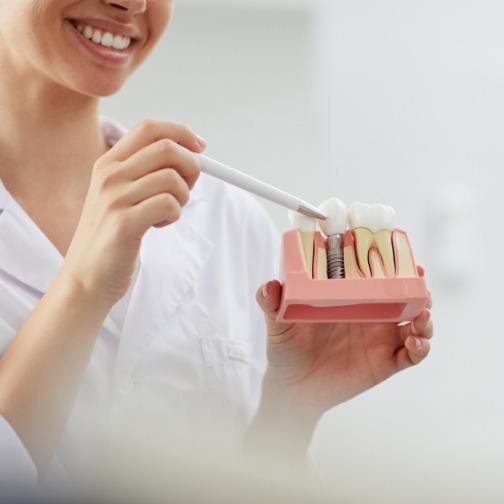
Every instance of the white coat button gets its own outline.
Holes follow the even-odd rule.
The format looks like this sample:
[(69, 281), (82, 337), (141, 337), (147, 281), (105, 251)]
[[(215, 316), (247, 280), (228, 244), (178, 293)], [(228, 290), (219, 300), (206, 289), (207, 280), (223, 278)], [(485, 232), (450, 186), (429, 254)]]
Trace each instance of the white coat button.
[(132, 378), (128, 377), (121, 383), (120, 390), (121, 395), (129, 395), (133, 392), (134, 386), (134, 382)]

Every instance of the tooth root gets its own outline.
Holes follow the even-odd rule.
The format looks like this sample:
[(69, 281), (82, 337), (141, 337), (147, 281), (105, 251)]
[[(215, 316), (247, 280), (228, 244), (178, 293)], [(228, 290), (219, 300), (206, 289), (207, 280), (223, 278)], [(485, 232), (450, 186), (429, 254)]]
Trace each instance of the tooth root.
[(372, 273), (373, 278), (384, 278), (387, 276), (384, 271), (382, 259), (380, 254), (377, 249), (371, 249), (369, 253), (369, 260), (370, 266)]
[(313, 263), (314, 237), (314, 232), (304, 232), (300, 231), (298, 237), (299, 235), (300, 249), (301, 249), (305, 267), (308, 274), (312, 278)]
[(325, 245), (325, 241), (320, 233), (315, 233), (314, 242), (313, 270), (313, 279), (324, 280), (328, 279), (327, 268), (327, 254)]
[(413, 277), (418, 276), (409, 242), (405, 232), (396, 229), (393, 234), (394, 251), (396, 260), (396, 264), (397, 276), (402, 277)]
[[(368, 278), (380, 276), (394, 277), (396, 272), (392, 240), (392, 231), (386, 230), (382, 230), (375, 233), (366, 228), (357, 228), (353, 230), (355, 240), (354, 244), (358, 266), (363, 275)], [(377, 258), (371, 258), (371, 251), (376, 250), (375, 254), (380, 256)], [(372, 261), (373, 267), (370, 266)]]
[(344, 238), (344, 244), (343, 248), (345, 271), (345, 278), (363, 278), (358, 267), (357, 262), (355, 251), (355, 239), (351, 229), (345, 233)]
[(369, 251), (374, 241), (374, 237), (372, 232), (366, 228), (357, 228), (353, 230), (355, 241), (354, 245), (358, 267), (365, 277), (369, 278), (372, 276), (369, 263)]
[(388, 230), (381, 230), (374, 234), (374, 243), (380, 253), (387, 276), (391, 277), (395, 275), (395, 267), (394, 254), (392, 246), (392, 232)]

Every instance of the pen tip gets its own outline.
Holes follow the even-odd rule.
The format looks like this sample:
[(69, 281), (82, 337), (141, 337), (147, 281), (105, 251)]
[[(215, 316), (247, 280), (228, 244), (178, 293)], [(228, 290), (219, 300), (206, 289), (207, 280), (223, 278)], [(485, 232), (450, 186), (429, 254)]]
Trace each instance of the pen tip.
[(328, 216), (323, 212), (317, 208), (311, 205), (307, 204), (300, 204), (298, 209), (297, 211), (302, 214), (310, 217), (322, 220), (325, 220)]

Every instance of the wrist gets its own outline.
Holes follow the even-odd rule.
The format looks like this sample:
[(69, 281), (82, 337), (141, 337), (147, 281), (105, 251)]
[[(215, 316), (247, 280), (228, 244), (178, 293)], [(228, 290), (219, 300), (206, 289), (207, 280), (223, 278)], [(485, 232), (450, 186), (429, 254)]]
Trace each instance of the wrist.
[(63, 266), (52, 285), (50, 291), (57, 291), (59, 296), (65, 299), (67, 304), (75, 308), (82, 313), (92, 313), (98, 318), (105, 318), (108, 313), (116, 301), (101, 294), (100, 289), (95, 287), (91, 280), (81, 280), (68, 269)]
[(276, 378), (275, 373), (271, 370), (267, 370), (263, 381), (261, 401), (256, 415), (251, 424), (246, 436), (245, 449), (245, 454), (258, 457), (265, 456), (299, 466), (304, 466), (306, 462), (308, 449), (311, 443), (319, 419), (319, 415), (308, 415), (300, 403), (304, 399), (296, 394), (296, 390)]

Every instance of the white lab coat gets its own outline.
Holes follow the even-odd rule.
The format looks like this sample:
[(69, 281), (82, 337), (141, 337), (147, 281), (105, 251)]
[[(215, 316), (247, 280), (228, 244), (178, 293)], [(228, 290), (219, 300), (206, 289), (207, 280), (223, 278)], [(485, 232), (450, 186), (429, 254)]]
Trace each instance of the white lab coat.
[[(255, 291), (265, 281), (277, 277), (279, 254), (279, 234), (259, 202), (245, 192), (202, 174), (179, 221), (162, 229), (151, 228), (143, 238), (136, 281), (132, 287), (124, 319), (119, 325), (109, 316), (102, 327), (72, 413), (48, 474), (82, 475), (89, 469), (98, 469), (103, 448), (110, 436), (124, 438), (167, 435), (163, 442), (169, 451), (170, 440), (186, 438), (194, 443), (211, 433), (212, 442), (226, 449), (237, 445), (260, 399), (260, 385), (266, 363), (264, 319), (255, 301)], [(0, 353), (5, 350), (21, 325), (47, 289), (64, 260), (48, 239), (9, 194), (0, 181)], [(0, 422), (0, 451), (9, 448), (23, 467), (19, 474), (33, 475), (33, 464), (7, 424)], [(103, 128), (112, 143), (117, 132), (108, 122)], [(1, 466), (10, 456), (0, 457), (0, 475), (5, 471)]]

